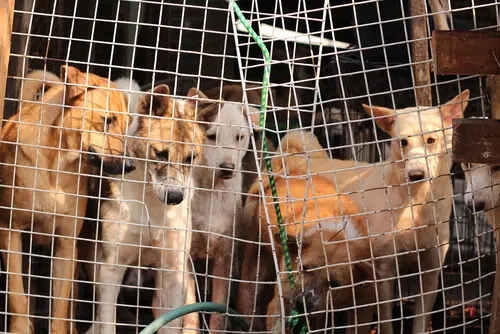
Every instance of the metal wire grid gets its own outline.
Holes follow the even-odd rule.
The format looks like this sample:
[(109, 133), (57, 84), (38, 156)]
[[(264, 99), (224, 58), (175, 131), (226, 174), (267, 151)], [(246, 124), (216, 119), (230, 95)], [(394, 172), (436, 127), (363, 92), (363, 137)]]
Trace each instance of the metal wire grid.
[[(279, 1), (271, 3), (251, 1), (239, 3), (248, 19), (261, 31), (264, 24), (333, 40), (343, 40), (358, 47), (346, 50), (324, 46), (302, 44), (294, 40), (263, 36), (273, 57), (272, 85), (279, 93), (277, 102), (273, 100), (268, 117), (268, 131), (277, 139), (293, 127), (315, 130), (324, 147), (336, 157), (375, 162), (384, 160), (384, 138), (380, 132), (375, 136), (372, 122), (359, 122), (365, 117), (360, 110), (360, 100), (391, 107), (411, 106), (415, 102), (409, 48), (412, 41), (405, 23), (410, 18), (402, 14), (408, 3), (400, 2), (391, 8), (387, 3), (375, 1), (344, 3), (298, 1), (292, 4)], [(166, 79), (173, 95), (183, 96), (190, 86), (206, 89), (223, 79), (227, 82), (259, 83), (262, 68), (260, 55), (247, 34), (236, 30), (224, 1), (214, 3), (139, 1), (118, 1), (112, 5), (96, 0), (91, 3), (54, 1), (45, 3), (34, 1), (17, 10), (15, 19), (30, 22), (13, 32), (13, 38), (24, 42), (14, 46), (10, 61), (22, 63), (20, 72), (16, 72), (9, 77), (12, 86), (21, 82), (31, 68), (44, 68), (58, 73), (59, 64), (69, 63), (112, 80), (124, 74), (135, 77), (147, 90)], [(434, 331), (487, 331), (494, 255), (491, 232), (481, 216), (471, 217), (461, 200), (464, 185), (455, 180), (453, 213), (451, 245), (446, 262), (433, 318)], [(131, 265), (124, 282), (116, 284), (122, 288), (117, 316), (121, 331), (135, 331), (135, 326), (152, 321), (151, 299), (154, 270)], [(38, 299), (37, 307), (31, 306), (37, 331), (47, 331), (48, 311), (53, 304), (47, 284), (47, 265), (54, 256), (53, 246), (48, 249), (24, 249), (29, 265), (25, 273), (28, 294)], [(474, 29), (497, 28), (498, 8), (497, 2), (452, 3), (451, 24)], [(457, 94), (456, 86), (471, 88), (473, 98), (465, 115), (487, 115), (487, 106), (484, 102), (483, 83), (478, 77), (434, 78), (433, 90), (439, 104)], [(96, 298), (92, 283), (87, 283), (88, 272), (81, 268), (81, 274), (75, 280), (80, 286), (80, 295), (70, 297), (76, 304), (79, 331), (93, 320), (87, 306)], [(418, 283), (399, 284), (397, 295), (418, 294)], [(407, 298), (394, 310), (407, 316)], [(395, 25), (404, 36), (399, 40), (388, 32)], [(98, 193), (90, 198), (100, 205), (102, 186), (98, 180)], [(394, 317), (396, 330), (398, 325), (407, 326), (407, 321), (400, 315)], [(6, 298), (2, 318), (5, 327), (9, 315)], [(90, 206), (86, 219), (91, 222), (98, 222)], [(12, 106), (19, 102), (16, 91), (8, 100)], [(92, 236), (85, 240), (78, 238), (80, 243), (95, 245)], [(206, 268), (201, 283), (206, 283), (211, 276)], [(209, 293), (201, 287), (202, 298), (209, 298)], [(32, 245), (34, 232), (30, 232), (28, 244)], [(96, 259), (90, 259), (81, 263), (96, 264)], [(471, 308), (479, 310), (475, 316), (470, 316)], [(347, 11), (349, 19), (338, 18)], [(232, 289), (230, 298), (238, 298)], [(345, 329), (346, 323), (341, 321), (339, 327)], [(3, 263), (3, 280), (7, 274)], [(428, 15), (429, 29), (433, 26)]]

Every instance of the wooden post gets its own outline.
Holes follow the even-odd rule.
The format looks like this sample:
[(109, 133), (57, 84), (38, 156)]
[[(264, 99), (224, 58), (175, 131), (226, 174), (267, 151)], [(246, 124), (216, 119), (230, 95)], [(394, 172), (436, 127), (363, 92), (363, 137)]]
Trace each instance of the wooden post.
[(0, 0), (0, 125), (3, 118), (4, 107), (4, 103), (7, 79), (9, 59), (11, 42), (11, 36), (13, 19), (14, 7), (14, 0)]
[[(495, 209), (494, 233), (495, 237), (496, 259), (496, 271), (492, 301), (492, 305), (490, 322), (489, 333), (491, 334), (496, 333), (500, 333), (500, 253), (498, 252), (500, 248), (500, 216), (497, 212), (500, 208)], [(487, 78), (487, 86), (491, 103), (491, 108), (492, 118), (496, 119), (500, 119), (500, 75), (496, 75)], [(493, 221), (488, 223), (493, 224)]]
[[(411, 46), (412, 54), (412, 63), (425, 62), (413, 65), (414, 70), (415, 86), (420, 87), (416, 89), (416, 98), (417, 106), (432, 106), (432, 98), (430, 74), (429, 51), (427, 27), (427, 18), (423, 16), (411, 19), (411, 31), (413, 40), (420, 39), (424, 40), (413, 41)], [(426, 15), (426, 0), (415, 0), (410, 2), (410, 16)]]

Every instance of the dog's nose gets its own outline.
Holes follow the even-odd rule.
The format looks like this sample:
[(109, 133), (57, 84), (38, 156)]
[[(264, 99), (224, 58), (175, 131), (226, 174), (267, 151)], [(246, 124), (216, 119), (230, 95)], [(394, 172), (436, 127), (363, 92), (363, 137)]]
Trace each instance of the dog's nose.
[(132, 161), (128, 159), (125, 162), (124, 171), (125, 173), (129, 173), (135, 170), (136, 168)]
[(219, 171), (218, 169), (218, 174), (217, 176), (222, 179), (228, 179), (232, 178), (235, 169), (235, 165), (232, 163), (228, 162), (224, 162), (219, 165), (220, 169)]
[(424, 179), (425, 175), (423, 170), (410, 170), (408, 174), (408, 177), (410, 181), (418, 181)]
[(87, 155), (87, 159), (88, 163), (94, 166), (100, 167), (101, 163), (101, 161), (100, 157), (97, 153), (93, 147), (89, 147), (87, 152), (91, 153)]
[(336, 288), (340, 287), (340, 283), (336, 280), (332, 279), (330, 281), (330, 287), (332, 288)]
[(483, 211), (485, 207), (485, 202), (483, 201), (468, 201), (467, 205), (470, 211), (473, 212), (474, 212), (474, 208), (476, 212), (481, 211)]
[(176, 205), (181, 203), (184, 199), (184, 193), (183, 189), (178, 189), (180, 190), (168, 190), (167, 194), (166, 203), (168, 205)]

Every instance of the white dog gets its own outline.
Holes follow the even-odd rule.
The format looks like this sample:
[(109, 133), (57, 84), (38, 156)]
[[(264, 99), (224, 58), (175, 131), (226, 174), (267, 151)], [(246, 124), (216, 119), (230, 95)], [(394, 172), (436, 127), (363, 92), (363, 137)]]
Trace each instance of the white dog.
[[(218, 107), (219, 111), (206, 129), (206, 138), (200, 165), (193, 169), (193, 176), (198, 188), (194, 193), (192, 204), (192, 216), (194, 232), (192, 238), (191, 257), (195, 260), (213, 260), (212, 280), (212, 301), (217, 303), (228, 304), (228, 293), (231, 282), (229, 278), (234, 274), (233, 262), (237, 247), (234, 241), (234, 237), (242, 233), (239, 224), (242, 212), (242, 161), (249, 145), (250, 137), (250, 129), (247, 119), (246, 109), (240, 103), (222, 102)], [(225, 330), (224, 316), (213, 314), (210, 320), (210, 330)], [(194, 315), (186, 319), (185, 328), (199, 328), (198, 316)], [(257, 109), (251, 108), (252, 121), (258, 123)]]
[[(123, 181), (111, 180), (109, 200), (104, 201), (101, 206), (100, 215), (103, 242), (100, 246), (102, 261), (97, 272), (97, 299), (98, 303), (97, 320), (88, 333), (114, 333), (115, 326), (116, 304), (122, 281), (128, 266), (154, 267), (156, 271), (155, 284), (156, 288), (153, 303), (153, 312), (155, 317), (185, 304), (187, 281), (186, 275), (191, 241), (191, 228), (190, 202), (192, 195), (193, 182), (190, 165), (198, 163), (204, 138), (203, 131), (195, 121), (195, 114), (198, 120), (212, 119), (215, 108), (208, 108), (195, 112), (195, 105), (193, 97), (197, 92), (192, 89), (188, 94), (188, 101), (167, 96), (170, 89), (165, 85), (159, 85), (150, 93), (144, 95), (138, 104), (140, 119), (132, 123), (135, 132), (134, 137), (128, 139), (129, 153), (135, 160), (137, 169), (124, 177)], [(170, 328), (161, 331), (171, 333), (181, 333), (182, 318), (170, 323)], [(127, 84), (121, 89), (129, 89)]]
[[(437, 293), (439, 274), (449, 246), (449, 218), (451, 211), (453, 193), (450, 176), (451, 158), (451, 124), (453, 118), (461, 118), (469, 98), (469, 91), (467, 90), (440, 108), (428, 108), (419, 112), (414, 108), (396, 110), (380, 107), (372, 107), (364, 106), (366, 111), (373, 115), (378, 126), (393, 138), (390, 158), (385, 162), (374, 166), (363, 163), (357, 165), (359, 170), (342, 171), (340, 170), (357, 166), (353, 161), (334, 160), (332, 165), (337, 170), (336, 177), (340, 192), (358, 192), (350, 195), (362, 211), (366, 210), (369, 231), (373, 238), (373, 252), (376, 257), (388, 256), (379, 260), (378, 271), (389, 277), (396, 277), (402, 274), (412, 274), (419, 273), (421, 293), (416, 299), (415, 316), (413, 333), (421, 333), (425, 331)], [(392, 299), (394, 280), (390, 280), (385, 284), (381, 284), (381, 301), (387, 301)], [(381, 318), (386, 321), (392, 318), (392, 306), (386, 302), (381, 307)], [(390, 322), (386, 322), (384, 332), (392, 332), (392, 327)], [(394, 254), (398, 254), (396, 267)]]

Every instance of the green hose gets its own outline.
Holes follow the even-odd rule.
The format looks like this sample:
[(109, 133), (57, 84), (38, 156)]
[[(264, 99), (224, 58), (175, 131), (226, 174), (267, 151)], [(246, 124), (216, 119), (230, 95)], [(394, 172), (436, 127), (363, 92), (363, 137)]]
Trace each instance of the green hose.
[(199, 303), (189, 304), (173, 310), (163, 315), (150, 324), (143, 330), (139, 334), (151, 334), (155, 333), (164, 326), (170, 322), (176, 319), (184, 316), (191, 313), (198, 312), (215, 312), (223, 314), (227, 313), (236, 316), (231, 318), (242, 331), (249, 332), (249, 326), (247, 322), (237, 313), (233, 310), (225, 305), (209, 302), (201, 302)]

